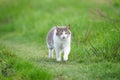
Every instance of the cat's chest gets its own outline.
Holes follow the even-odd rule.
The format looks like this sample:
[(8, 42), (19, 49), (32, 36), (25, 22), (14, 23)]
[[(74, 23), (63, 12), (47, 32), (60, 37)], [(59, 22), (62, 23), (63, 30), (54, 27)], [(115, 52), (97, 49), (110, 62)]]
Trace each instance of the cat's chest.
[(59, 45), (60, 49), (63, 49), (68, 45), (64, 43), (65, 44), (62, 43)]
[(66, 41), (59, 41), (56, 43), (54, 44), (61, 49), (63, 49), (69, 45), (70, 44)]

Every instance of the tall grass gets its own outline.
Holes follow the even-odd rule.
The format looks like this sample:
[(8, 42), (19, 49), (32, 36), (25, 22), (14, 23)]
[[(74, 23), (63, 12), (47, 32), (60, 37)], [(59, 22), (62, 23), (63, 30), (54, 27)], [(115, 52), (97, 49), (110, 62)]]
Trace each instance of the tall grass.
[(46, 70), (40, 68), (37, 66), (35, 66), (31, 63), (29, 61), (23, 60), (19, 58), (9, 50), (3, 47), (1, 47), (0, 52), (0, 79), (3, 80), (17, 80), (15, 79), (20, 80), (34, 80), (32, 79), (39, 80), (52, 80), (52, 73), (51, 75), (48, 71), (44, 71)]

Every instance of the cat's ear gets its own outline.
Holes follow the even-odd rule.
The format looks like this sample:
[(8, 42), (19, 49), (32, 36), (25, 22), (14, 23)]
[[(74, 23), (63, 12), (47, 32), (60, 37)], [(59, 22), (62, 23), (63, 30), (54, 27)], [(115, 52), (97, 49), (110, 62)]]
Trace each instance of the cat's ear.
[(56, 30), (59, 31), (58, 25), (57, 27), (56, 25)]
[(67, 27), (67, 29), (71, 30), (70, 29), (70, 23)]

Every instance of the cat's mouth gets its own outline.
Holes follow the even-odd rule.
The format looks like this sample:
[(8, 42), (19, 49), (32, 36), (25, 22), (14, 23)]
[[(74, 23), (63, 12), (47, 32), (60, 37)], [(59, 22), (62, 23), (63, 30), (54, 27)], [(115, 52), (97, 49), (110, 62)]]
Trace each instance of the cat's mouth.
[(66, 40), (68, 38), (64, 37), (61, 37), (61, 40)]

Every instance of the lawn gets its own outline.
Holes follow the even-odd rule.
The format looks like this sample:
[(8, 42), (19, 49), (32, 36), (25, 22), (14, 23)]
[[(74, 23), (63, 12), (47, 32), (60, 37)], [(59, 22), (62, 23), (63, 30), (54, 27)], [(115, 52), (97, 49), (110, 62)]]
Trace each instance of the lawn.
[[(120, 0), (88, 0), (90, 1), (84, 0), (71, 0), (67, 1), (59, 0), (10, 0), (12, 1), (6, 0), (1, 0), (0, 3), (0, 60), (0, 69), (1, 71), (0, 76), (1, 80), (50, 80), (106, 80), (120, 80)], [(69, 25), (69, 23), (71, 27), (72, 37), (71, 50), (68, 62), (60, 61), (62, 62), (56, 62), (55, 57), (52, 59), (48, 59), (48, 53), (46, 43), (46, 37), (47, 33), (53, 26), (60, 25)]]

